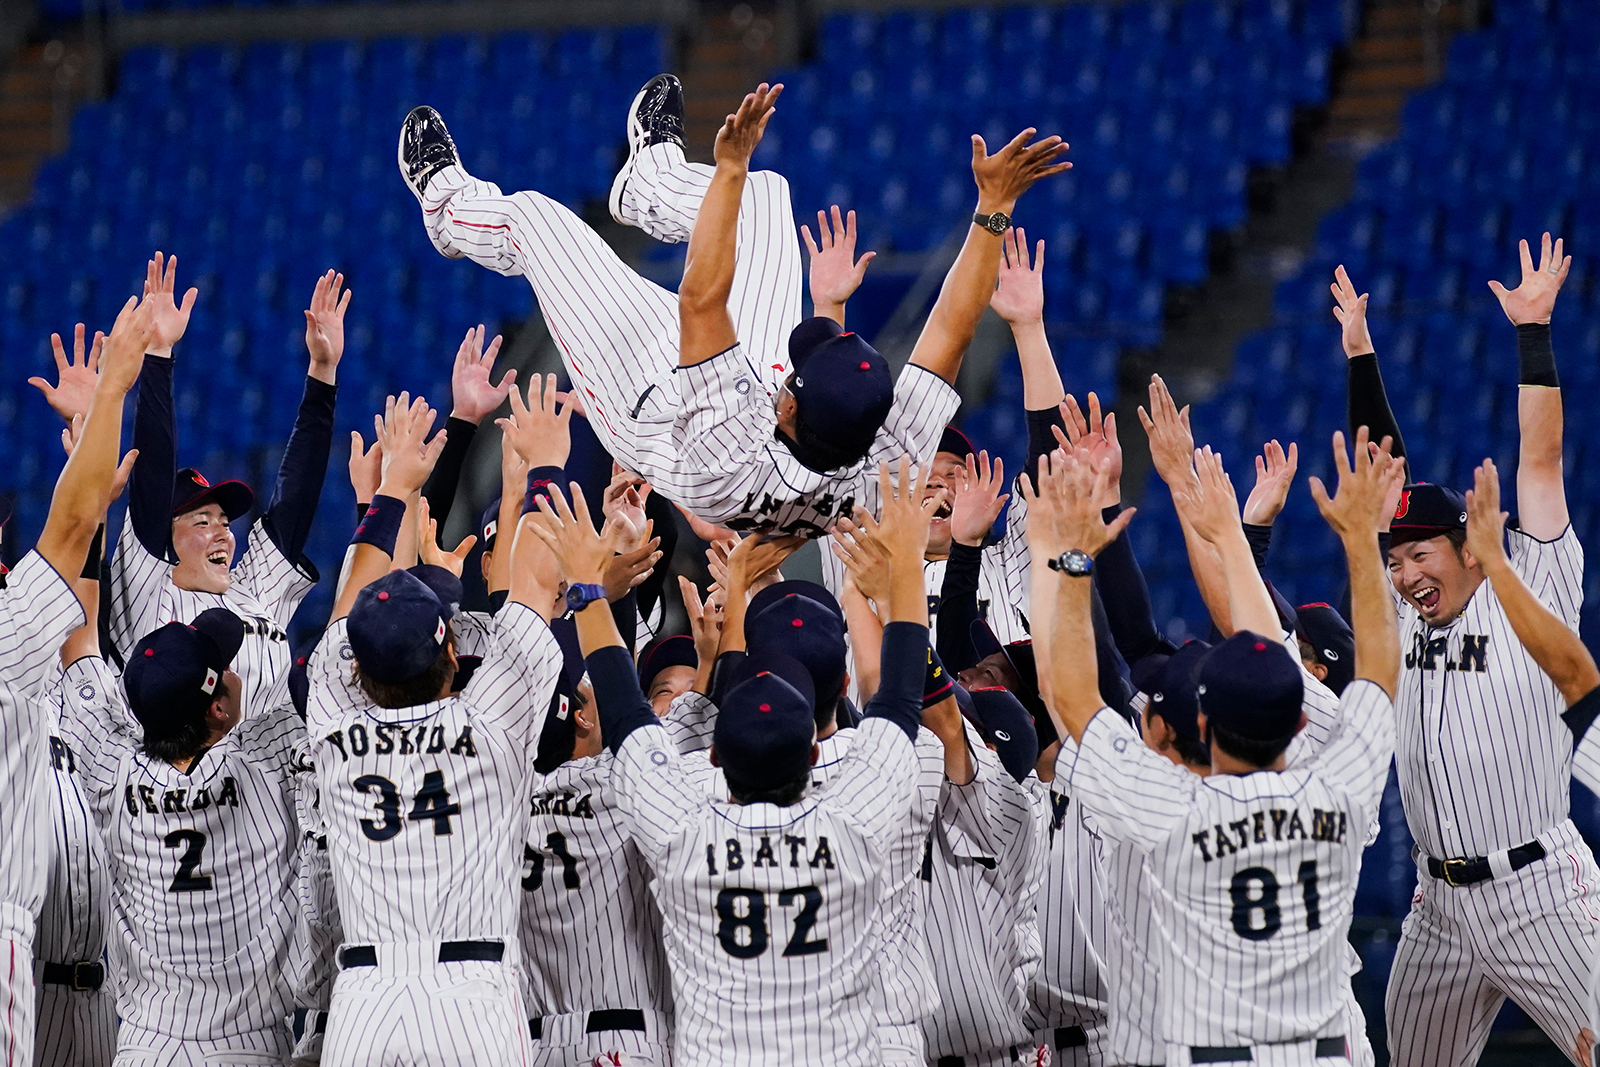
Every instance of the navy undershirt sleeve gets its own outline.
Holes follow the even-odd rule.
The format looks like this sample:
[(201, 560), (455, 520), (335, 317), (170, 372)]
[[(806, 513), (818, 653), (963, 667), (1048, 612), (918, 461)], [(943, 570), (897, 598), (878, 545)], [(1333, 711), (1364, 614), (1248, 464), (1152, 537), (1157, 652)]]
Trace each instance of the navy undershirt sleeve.
[(140, 457), (131, 474), (128, 492), (128, 518), (140, 543), (151, 556), (176, 565), (177, 559), (171, 548), (172, 500), (177, 468), (173, 395), (173, 360), (146, 356), (140, 373), (131, 447), (139, 450)]
[(321, 495), (331, 448), (337, 387), (307, 376), (299, 410), (281, 461), (272, 499), (264, 515), (264, 529), (283, 556), (300, 568), (314, 575), (316, 570), (303, 554)]
[(890, 622), (884, 629), (881, 652), (880, 688), (865, 707), (863, 718), (884, 717), (903, 729), (914, 743), (922, 722), (922, 699), (927, 668), (928, 627), (906, 622)]
[(628, 651), (620, 646), (607, 646), (587, 655), (586, 663), (595, 694), (602, 735), (613, 754), (617, 753), (628, 736), (639, 728), (660, 723), (644, 696), (640, 686), (636, 667)]
[[(1177, 648), (1162, 635), (1153, 617), (1153, 607), (1147, 584), (1125, 530), (1117, 539), (1101, 550), (1093, 570), (1095, 589), (1099, 593), (1109, 631), (1117, 650), (1126, 662), (1133, 663), (1153, 653), (1171, 654)], [(1103, 521), (1110, 523), (1123, 510), (1120, 504), (1103, 509)]]
[(422, 494), (429, 504), (430, 514), (442, 530), (453, 506), (459, 484), (460, 476), (478, 427), (473, 422), (450, 416), (445, 427), (447, 439), (432, 473), (422, 489)]
[(982, 560), (982, 548), (952, 542), (941, 589), (936, 625), (936, 647), (940, 658), (951, 672), (958, 673), (976, 664), (979, 658), (971, 640), (971, 625), (979, 616), (977, 598)]

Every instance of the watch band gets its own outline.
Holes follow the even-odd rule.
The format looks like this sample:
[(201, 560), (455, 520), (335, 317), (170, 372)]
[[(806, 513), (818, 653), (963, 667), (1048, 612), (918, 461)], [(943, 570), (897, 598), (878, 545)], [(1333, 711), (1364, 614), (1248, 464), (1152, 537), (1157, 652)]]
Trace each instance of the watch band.
[(1004, 212), (994, 212), (989, 214), (975, 213), (972, 219), (974, 224), (997, 236), (1002, 236), (1010, 226), (1011, 222), (1010, 216)]

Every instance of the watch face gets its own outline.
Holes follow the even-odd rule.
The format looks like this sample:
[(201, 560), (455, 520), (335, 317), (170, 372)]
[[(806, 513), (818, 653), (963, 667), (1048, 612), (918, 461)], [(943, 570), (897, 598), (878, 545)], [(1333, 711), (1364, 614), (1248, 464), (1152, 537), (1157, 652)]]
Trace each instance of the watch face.
[(1074, 576), (1082, 576), (1090, 572), (1091, 558), (1085, 553), (1080, 550), (1070, 550), (1064, 554), (1063, 563), (1067, 573)]
[(987, 227), (990, 231), (996, 235), (1003, 235), (1010, 226), (1010, 219), (1008, 215), (1002, 212), (995, 212), (990, 215)]

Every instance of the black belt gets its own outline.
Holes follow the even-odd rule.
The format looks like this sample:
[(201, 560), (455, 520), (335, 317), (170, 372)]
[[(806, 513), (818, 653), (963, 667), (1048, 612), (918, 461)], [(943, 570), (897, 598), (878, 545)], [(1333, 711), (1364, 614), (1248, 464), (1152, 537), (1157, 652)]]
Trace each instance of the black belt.
[[(638, 1009), (604, 1009), (587, 1013), (585, 1033), (595, 1033), (611, 1031), (633, 1031), (644, 1032), (646, 1028), (646, 1019), (643, 1011)], [(543, 1035), (543, 1020), (539, 1016), (529, 1020), (530, 1039), (536, 1041), (541, 1040)]]
[[(1462, 887), (1490, 880), (1494, 877), (1487, 857), (1440, 860), (1429, 856), (1427, 862), (1427, 867), (1431, 876), (1453, 887)], [(1536, 840), (1508, 850), (1507, 855), (1511, 870), (1519, 870), (1545, 858), (1548, 851)]]
[(1055, 1047), (1057, 1051), (1073, 1048), (1084, 1047), (1088, 1046), (1088, 1036), (1086, 1030), (1081, 1026), (1073, 1026), (1055, 1028), (1053, 1036)]
[(306, 1033), (321, 1034), (326, 1032), (328, 1016), (327, 1012), (316, 1009), (302, 1008), (295, 1008), (292, 1025), (292, 1036), (297, 1043)]
[[(1250, 1046), (1234, 1046), (1232, 1047), (1190, 1047), (1191, 1063), (1210, 1063), (1251, 1062), (1254, 1057)], [(1347, 1057), (1346, 1038), (1342, 1036), (1317, 1039), (1315, 1045), (1315, 1054), (1316, 1058)]]
[[(504, 943), (499, 941), (451, 941), (441, 943), (437, 958), (440, 963), (471, 961), (500, 962), (504, 954)], [(342, 969), (377, 966), (377, 955), (375, 946), (350, 946), (340, 952), (339, 961)]]
[[(966, 1063), (965, 1058), (961, 1056), (944, 1056), (936, 1058), (935, 1067), (965, 1067)], [(1022, 1061), (1018, 1046), (1009, 1046), (1008, 1050), (1011, 1062), (1016, 1063)]]
[(104, 981), (104, 967), (99, 961), (90, 961), (69, 963), (44, 963), (41, 973), (41, 981), (48, 984), (65, 986), (77, 991), (95, 991), (100, 989)]

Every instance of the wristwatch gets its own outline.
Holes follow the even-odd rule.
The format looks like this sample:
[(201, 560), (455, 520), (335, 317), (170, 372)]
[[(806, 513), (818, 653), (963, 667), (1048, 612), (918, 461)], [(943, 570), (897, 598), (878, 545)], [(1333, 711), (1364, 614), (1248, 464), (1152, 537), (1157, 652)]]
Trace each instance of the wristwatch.
[(576, 583), (569, 585), (565, 597), (568, 608), (575, 612), (581, 611), (593, 602), (606, 599), (605, 585), (589, 583)]
[(990, 214), (975, 213), (972, 220), (974, 224), (980, 226), (996, 236), (1003, 236), (1012, 223), (1009, 215), (1003, 212), (995, 212)]
[(1081, 550), (1073, 549), (1062, 553), (1057, 557), (1048, 560), (1047, 564), (1049, 568), (1066, 574), (1073, 577), (1082, 577), (1090, 575), (1093, 569), (1093, 558)]

